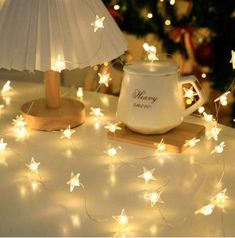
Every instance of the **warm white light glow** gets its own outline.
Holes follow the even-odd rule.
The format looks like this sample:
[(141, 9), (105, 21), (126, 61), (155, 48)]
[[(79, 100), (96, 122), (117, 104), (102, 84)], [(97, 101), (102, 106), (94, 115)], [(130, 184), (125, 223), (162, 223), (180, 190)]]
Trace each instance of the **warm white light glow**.
[(145, 172), (137, 177), (142, 178), (146, 181), (144, 182), (147, 183), (151, 180), (156, 180), (156, 179), (153, 175), (153, 174), (155, 170), (155, 168), (154, 168), (150, 170), (148, 170), (144, 167), (143, 166), (143, 171)]
[(115, 4), (113, 8), (115, 9), (113, 10), (119, 10), (120, 8), (120, 6), (116, 4), (116, 6)]
[(33, 157), (31, 159), (31, 163), (30, 164), (26, 164), (26, 165), (32, 172), (37, 173), (38, 173), (38, 167), (40, 164), (40, 162), (37, 163), (37, 161), (36, 163)]
[(154, 146), (158, 147), (157, 148), (157, 152), (156, 150), (157, 154), (163, 155), (166, 154), (166, 146), (164, 142), (164, 141), (163, 137), (160, 142), (161, 143), (154, 143)]
[(117, 154), (117, 152), (116, 148), (108, 146), (110, 147), (105, 151), (104, 152), (110, 157), (115, 157)]
[(122, 209), (121, 214), (118, 216), (113, 216), (113, 218), (117, 221), (120, 226), (126, 226), (128, 224), (129, 220), (129, 219), (125, 212), (125, 209)]
[(202, 73), (201, 76), (204, 80), (207, 76), (207, 74), (206, 73)]
[(172, 25), (171, 24), (171, 23), (170, 19), (166, 19), (165, 21), (165, 25), (168, 26)]
[(213, 211), (215, 207), (215, 205), (213, 204), (209, 204), (205, 206), (204, 206), (201, 208), (195, 211), (196, 216), (197, 214), (201, 214), (206, 216), (210, 215)]
[(13, 122), (14, 128), (16, 128), (25, 127), (27, 124), (25, 120), (22, 116), (22, 115), (19, 116), (18, 114), (14, 120), (13, 118)]
[(148, 53), (148, 60), (152, 61), (157, 60), (158, 60), (158, 57), (156, 55), (157, 50), (155, 46), (151, 45), (147, 44), (149, 43), (144, 43), (143, 46), (144, 50)]
[(1, 91), (3, 92), (1, 93), (5, 93), (11, 90), (12, 89), (11, 85), (10, 87), (11, 81), (8, 80), (3, 86)]
[(203, 119), (207, 122), (212, 122), (213, 120), (213, 115), (208, 114), (205, 112), (203, 112)]
[(110, 76), (110, 74), (105, 71), (106, 72), (100, 73), (98, 73), (100, 79), (99, 80), (99, 84), (104, 84), (107, 88), (109, 85), (109, 81), (111, 81), (112, 80)]
[(231, 50), (231, 58), (230, 63), (232, 63), (232, 66), (234, 70), (235, 68), (235, 51)]
[(218, 125), (213, 126), (211, 129), (210, 129), (206, 131), (206, 135), (207, 139), (211, 139), (212, 138), (216, 141), (218, 140), (218, 136), (221, 130), (221, 129), (216, 126)]
[(227, 99), (228, 101), (227, 96), (229, 93), (230, 95), (230, 91), (228, 91), (226, 92), (214, 100), (214, 102), (215, 102), (219, 101), (222, 106), (226, 106), (228, 102)]
[(61, 138), (65, 138), (70, 139), (73, 133), (75, 133), (75, 130), (73, 130), (70, 128), (70, 124), (65, 130), (62, 130), (62, 134)]
[(224, 208), (226, 201), (229, 197), (226, 195), (227, 190), (225, 187), (225, 189), (220, 192), (221, 193), (216, 194), (214, 198), (212, 198), (212, 203), (216, 205), (216, 206), (220, 208)]
[(90, 24), (94, 27), (94, 31), (95, 33), (98, 29), (103, 28), (104, 28), (103, 22), (105, 18), (106, 17), (102, 17), (100, 18), (97, 14), (96, 16), (96, 20), (92, 23)]
[(183, 88), (184, 93), (184, 97), (187, 98), (192, 99), (190, 100), (194, 101), (194, 96), (198, 95), (196, 94), (198, 93), (194, 92), (193, 87), (190, 87), (190, 89), (186, 88)]
[(222, 141), (219, 145), (215, 146), (213, 150), (212, 149), (211, 154), (215, 153), (219, 153), (218, 154), (223, 152), (224, 149), (223, 148), (225, 147), (225, 143), (223, 142)]
[(199, 107), (198, 111), (201, 115), (205, 110), (205, 109), (202, 105), (201, 107)]
[(108, 129), (110, 132), (115, 133), (116, 130), (121, 130), (121, 127), (118, 126), (119, 123), (113, 123), (115, 124), (110, 123), (107, 123), (106, 127), (105, 125), (105, 129)]
[(105, 115), (102, 113), (100, 108), (95, 108), (91, 107), (90, 109), (91, 109), (90, 115), (93, 115), (97, 117), (101, 117)]
[(25, 138), (27, 136), (27, 132), (28, 132), (26, 127), (18, 127), (13, 130), (15, 131), (17, 140), (21, 140)]
[(61, 57), (59, 54), (55, 63), (55, 66), (53, 68), (54, 70), (60, 72), (65, 69), (65, 61), (61, 59)]
[(173, 5), (175, 4), (175, 0), (170, 0), (170, 4)]
[(76, 93), (77, 97), (80, 99), (84, 96), (83, 89), (82, 87), (79, 87)]
[(147, 18), (151, 19), (153, 16), (153, 14), (152, 13), (148, 13), (147, 16)]
[(4, 143), (4, 141), (2, 137), (0, 140), (0, 153), (4, 152), (7, 146), (7, 143)]
[(157, 192), (151, 192), (145, 195), (145, 199), (149, 200), (151, 203), (151, 207), (154, 207), (156, 203), (164, 203), (161, 198), (161, 193)]
[(196, 144), (197, 143), (201, 140), (199, 139), (198, 139), (195, 137), (190, 140), (185, 140), (185, 142), (184, 146), (194, 147)]
[(77, 173), (75, 176), (73, 172), (71, 172), (71, 178), (67, 183), (69, 186), (70, 184), (70, 192), (72, 192), (75, 187), (79, 187), (81, 185), (79, 179), (80, 173)]

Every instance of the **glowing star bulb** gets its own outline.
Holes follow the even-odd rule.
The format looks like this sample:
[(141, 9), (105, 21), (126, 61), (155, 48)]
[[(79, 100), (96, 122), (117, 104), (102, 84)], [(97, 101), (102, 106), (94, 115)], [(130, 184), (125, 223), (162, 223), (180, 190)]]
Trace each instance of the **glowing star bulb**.
[(145, 181), (145, 183), (147, 183), (151, 180), (156, 180), (156, 179), (153, 175), (153, 174), (155, 170), (154, 168), (150, 170), (148, 170), (144, 167), (143, 166), (144, 173), (138, 176), (139, 178), (143, 178)]
[(204, 206), (201, 208), (195, 211), (196, 216), (197, 214), (201, 214), (206, 216), (210, 215), (213, 211), (215, 207), (215, 205), (214, 204), (211, 204)]
[(111, 81), (112, 80), (110, 76), (110, 74), (105, 71), (104, 73), (98, 73), (100, 79), (99, 80), (99, 84), (104, 84), (107, 88), (109, 85), (109, 81)]
[(153, 16), (153, 14), (152, 13), (148, 13), (147, 16), (147, 18), (151, 19)]
[(61, 137), (61, 138), (65, 138), (70, 139), (73, 133), (75, 133), (75, 130), (71, 130), (70, 125), (63, 131), (62, 130), (63, 133)]
[(18, 116), (18, 114), (14, 120), (13, 118), (13, 124), (15, 128), (18, 128), (26, 126), (27, 123), (26, 122), (22, 116), (23, 115)]
[(83, 89), (82, 87), (79, 87), (76, 94), (78, 98), (82, 98), (84, 96)]
[(73, 171), (71, 174), (71, 178), (67, 183), (69, 186), (70, 184), (70, 192), (72, 192), (74, 188), (74, 187), (78, 187), (82, 185), (81, 184), (79, 180), (80, 173), (78, 173), (75, 175), (74, 175)]
[(100, 117), (105, 115), (102, 113), (100, 108), (95, 108), (91, 107), (91, 110), (90, 115), (95, 115), (93, 116)]
[(40, 162), (37, 163), (37, 161), (36, 163), (33, 157), (31, 159), (31, 163), (30, 164), (26, 164), (26, 165), (32, 172), (37, 173), (38, 173), (38, 167), (40, 164)]
[(108, 129), (110, 132), (115, 133), (116, 130), (121, 130), (122, 128), (118, 126), (118, 123), (113, 124), (109, 123), (105, 126), (105, 129)]
[(231, 50), (231, 58), (230, 63), (232, 63), (232, 66), (234, 70), (235, 68), (235, 51)]
[(191, 89), (183, 88), (184, 93), (184, 97), (187, 98), (192, 99), (190, 100), (194, 101), (194, 96), (198, 95), (197, 94), (197, 93), (193, 91), (193, 87), (189, 88)]
[(118, 216), (113, 216), (113, 218), (117, 221), (120, 226), (126, 226), (128, 224), (129, 220), (128, 216), (126, 214), (124, 209), (122, 209), (121, 214)]
[(216, 194), (214, 198), (213, 197), (212, 201), (217, 207), (224, 208), (224, 207), (226, 200), (229, 198), (226, 194), (227, 190), (225, 187), (225, 189), (220, 192), (221, 193)]
[(213, 115), (208, 114), (205, 112), (203, 112), (203, 119), (207, 122), (212, 122), (213, 120)]
[(149, 200), (151, 203), (151, 207), (154, 207), (156, 203), (165, 203), (161, 200), (160, 193), (156, 192), (152, 192), (150, 193), (146, 196), (147, 200)]
[(194, 147), (196, 144), (197, 143), (201, 140), (199, 139), (198, 139), (194, 137), (195, 138), (193, 138), (190, 140), (185, 140), (185, 142), (184, 146)]
[(175, 0), (170, 0), (170, 4), (173, 5), (175, 4)]
[(152, 61), (157, 60), (158, 60), (158, 57), (156, 55), (157, 50), (155, 46), (152, 46), (147, 43), (144, 43), (143, 46), (144, 50), (148, 53), (148, 60)]
[(205, 109), (202, 105), (201, 107), (199, 107), (198, 111), (201, 115), (205, 110)]
[(221, 130), (221, 129), (216, 126), (218, 125), (213, 126), (210, 130), (209, 129), (206, 133), (207, 139), (211, 139), (212, 137), (216, 142), (218, 140), (218, 136)]
[(166, 146), (163, 139), (161, 139), (160, 143), (156, 143), (154, 144), (157, 148), (157, 153), (163, 154), (166, 153)]
[(17, 140), (20, 140), (25, 138), (27, 134), (27, 129), (24, 127), (17, 127), (19, 128), (15, 128), (15, 132), (17, 136)]
[(103, 151), (107, 154), (109, 155), (107, 156), (114, 157), (117, 155), (117, 150), (113, 147), (108, 148), (106, 151)]
[(55, 70), (59, 72), (60, 72), (65, 69), (65, 62), (63, 59), (62, 61), (60, 56), (59, 54), (55, 63)]
[(165, 25), (168, 26), (172, 25), (171, 24), (171, 20), (170, 19), (166, 19), (165, 21)]
[(4, 152), (7, 146), (7, 143), (4, 143), (4, 141), (2, 137), (0, 140), (0, 153)]
[(116, 4), (116, 6), (115, 4), (113, 8), (115, 9), (113, 10), (119, 10), (120, 8), (120, 6)]
[(95, 33), (98, 29), (103, 28), (104, 28), (103, 22), (105, 18), (106, 17), (102, 17), (100, 18), (97, 14), (96, 16), (96, 20), (90, 24), (94, 27), (94, 31)]
[(13, 88), (10, 86), (11, 81), (8, 80), (3, 86), (2, 91), (1, 89), (2, 93), (4, 93), (9, 91)]
[(211, 154), (215, 153), (219, 153), (218, 154), (223, 152), (224, 149), (223, 149), (225, 146), (225, 144), (226, 143), (222, 142), (217, 146), (215, 146), (213, 150), (212, 149)]

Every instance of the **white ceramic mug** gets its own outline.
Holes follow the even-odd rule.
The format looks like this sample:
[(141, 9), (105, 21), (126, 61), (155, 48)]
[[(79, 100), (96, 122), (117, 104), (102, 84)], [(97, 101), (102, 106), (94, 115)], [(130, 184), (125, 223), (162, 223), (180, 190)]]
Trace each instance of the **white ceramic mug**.
[[(117, 118), (125, 124), (129, 128), (134, 131), (145, 134), (161, 134), (166, 132), (182, 123), (183, 118), (199, 108), (205, 102), (205, 97), (197, 80), (194, 76), (179, 77), (179, 66), (172, 61), (157, 61), (153, 62), (145, 61), (134, 61), (124, 67), (124, 73), (117, 111)], [(196, 102), (186, 109), (184, 101), (184, 94), (182, 85), (190, 83), (196, 92), (198, 100)]]

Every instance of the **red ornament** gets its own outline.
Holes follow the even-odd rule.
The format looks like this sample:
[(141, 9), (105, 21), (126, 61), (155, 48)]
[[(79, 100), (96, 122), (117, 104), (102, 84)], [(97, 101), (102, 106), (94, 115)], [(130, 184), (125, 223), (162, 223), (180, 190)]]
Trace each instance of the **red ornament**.
[(203, 44), (198, 46), (195, 50), (195, 58), (198, 63), (203, 66), (211, 66), (213, 64), (214, 60), (214, 48), (212, 44), (210, 43), (205, 43)]
[(124, 20), (124, 18), (120, 13), (120, 12), (113, 9), (114, 8), (109, 7), (108, 10), (111, 15), (119, 26), (121, 26)]

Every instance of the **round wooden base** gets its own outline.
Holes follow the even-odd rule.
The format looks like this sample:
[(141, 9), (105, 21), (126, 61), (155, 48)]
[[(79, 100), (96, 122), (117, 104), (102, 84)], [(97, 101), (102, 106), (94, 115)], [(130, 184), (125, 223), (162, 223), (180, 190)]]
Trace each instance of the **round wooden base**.
[(33, 100), (25, 103), (21, 108), (21, 112), (26, 121), (28, 126), (33, 129), (47, 131), (59, 130), (67, 128), (69, 125), (73, 128), (81, 124), (85, 121), (85, 108), (84, 104), (74, 99), (68, 98), (61, 98), (61, 106), (58, 108), (49, 108), (46, 103), (46, 99), (42, 98), (41, 99)]

